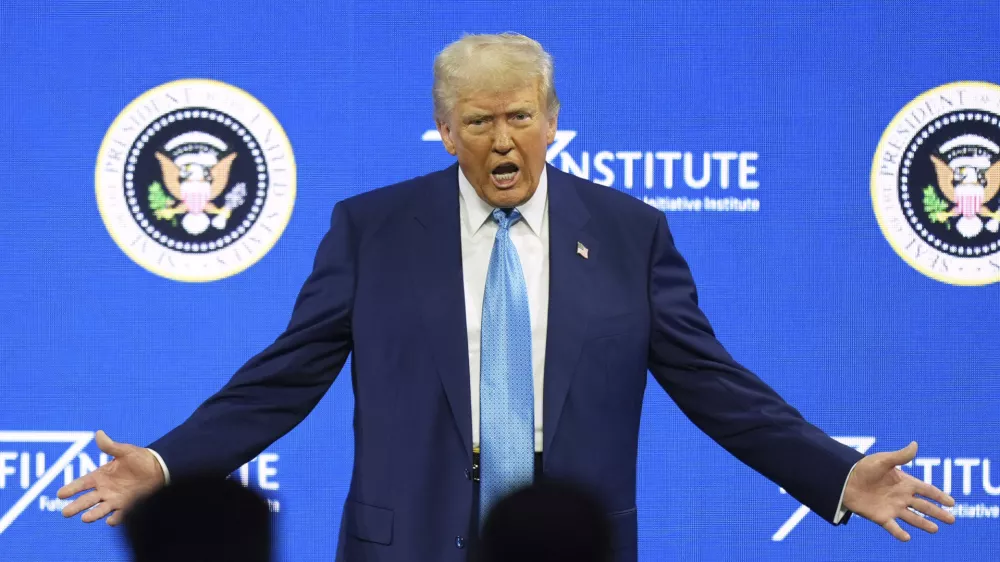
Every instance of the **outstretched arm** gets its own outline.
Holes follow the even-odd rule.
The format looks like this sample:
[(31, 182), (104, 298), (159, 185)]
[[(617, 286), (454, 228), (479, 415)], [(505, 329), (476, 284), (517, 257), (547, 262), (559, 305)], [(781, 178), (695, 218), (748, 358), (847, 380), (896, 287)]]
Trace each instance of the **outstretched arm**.
[(863, 455), (831, 438), (807, 421), (766, 384), (732, 358), (717, 339), (709, 322), (699, 307), (695, 286), (686, 262), (674, 246), (665, 218), (661, 216), (658, 221), (651, 251), (649, 293), (651, 320), (649, 367), (654, 377), (693, 423), (738, 459), (785, 489), (794, 497), (830, 522), (835, 520), (848, 473)]
[(313, 270), (300, 292), (287, 328), (272, 345), (246, 363), (221, 390), (207, 400), (182, 424), (149, 446), (161, 456), (173, 478), (193, 474), (227, 474), (252, 458), (303, 420), (319, 401), (340, 372), (352, 347), (351, 320), (355, 283), (355, 235), (344, 204), (337, 204), (334, 210), (330, 229), (319, 246)]
[(698, 306), (696, 290), (686, 263), (674, 246), (664, 217), (659, 217), (650, 259), (649, 295), (651, 312), (650, 371), (692, 422), (741, 461), (787, 490), (791, 495), (832, 524), (847, 522), (843, 515), (853, 512), (882, 526), (899, 540), (908, 541), (911, 536), (899, 526), (897, 519), (930, 533), (938, 531), (937, 525), (921, 514), (952, 524), (956, 518), (934, 502), (954, 506), (954, 499), (936, 488), (896, 469), (914, 458), (917, 450), (916, 442), (899, 451), (874, 454), (866, 457), (834, 440), (808, 422), (765, 383), (733, 360), (718, 341), (709, 323)]
[[(207, 400), (183, 423), (146, 449), (113, 441), (102, 432), (98, 433), (98, 446), (114, 458), (111, 462), (61, 488), (58, 495), (65, 498), (87, 491), (64, 509), (63, 514), (69, 517), (95, 506), (82, 517), (85, 522), (93, 522), (109, 514), (108, 523), (114, 525), (121, 521), (123, 512), (138, 498), (164, 484), (168, 469), (171, 478), (202, 474), (226, 475), (251, 459), (268, 445), (295, 427), (315, 406), (338, 375), (352, 349), (351, 322), (355, 284), (355, 232), (344, 204), (338, 204), (334, 209), (330, 228), (319, 247), (312, 272), (300, 292), (287, 328), (271, 346), (247, 362), (221, 390)], [(150, 450), (155, 451), (163, 459), (164, 469)]]

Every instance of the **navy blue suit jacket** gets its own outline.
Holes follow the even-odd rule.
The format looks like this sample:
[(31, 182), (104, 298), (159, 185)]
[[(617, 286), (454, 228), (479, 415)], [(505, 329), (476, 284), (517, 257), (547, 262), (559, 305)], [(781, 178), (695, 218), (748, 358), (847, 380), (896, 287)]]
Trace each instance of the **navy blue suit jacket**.
[[(461, 252), (457, 164), (447, 169), (340, 201), (334, 208), (330, 229), (319, 246), (313, 271), (299, 294), (287, 330), (268, 348), (247, 362), (220, 391), (198, 408), (188, 420), (153, 444), (175, 478), (197, 473), (229, 474), (295, 426), (313, 409), (352, 355), (355, 455), (352, 480), (343, 514), (337, 559), (354, 562), (457, 561), (466, 558), (455, 539), (468, 533), (474, 486), (466, 474), (472, 462), (471, 407)], [(805, 420), (761, 380), (734, 361), (717, 340), (699, 305), (687, 264), (675, 248), (663, 213), (627, 195), (562, 172), (549, 166), (550, 292), (544, 383), (544, 474), (589, 485), (606, 505), (614, 525), (618, 561), (636, 560), (636, 460), (641, 408), (648, 370), (692, 422), (736, 457), (782, 487), (825, 519), (832, 521), (848, 471), (863, 455), (833, 440)], [(578, 241), (589, 249), (588, 260), (577, 254)]]

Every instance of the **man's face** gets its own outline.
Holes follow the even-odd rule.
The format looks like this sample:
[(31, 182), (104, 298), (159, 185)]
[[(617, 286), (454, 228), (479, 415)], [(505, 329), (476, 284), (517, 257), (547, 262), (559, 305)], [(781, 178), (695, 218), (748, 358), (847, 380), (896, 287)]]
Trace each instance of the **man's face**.
[(547, 116), (541, 96), (541, 89), (537, 82), (524, 87), (504, 92), (477, 92), (460, 97), (446, 121), (438, 121), (437, 126), (448, 153), (456, 155), (464, 173), (481, 198), (494, 207), (515, 207), (530, 199), (537, 188), (540, 177), (546, 163), (546, 148), (554, 140), (557, 118)]

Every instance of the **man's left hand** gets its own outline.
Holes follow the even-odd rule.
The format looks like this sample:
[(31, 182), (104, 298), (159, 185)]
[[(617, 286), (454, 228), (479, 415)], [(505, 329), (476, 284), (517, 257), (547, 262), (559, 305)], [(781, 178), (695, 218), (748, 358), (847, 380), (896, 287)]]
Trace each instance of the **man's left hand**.
[(937, 533), (938, 527), (930, 518), (949, 524), (954, 523), (956, 517), (928, 499), (946, 506), (954, 506), (954, 499), (937, 488), (896, 468), (913, 460), (917, 452), (917, 442), (912, 442), (905, 448), (897, 451), (872, 454), (859, 461), (848, 480), (843, 503), (845, 508), (880, 525), (896, 538), (904, 542), (910, 540), (910, 534), (901, 528), (896, 519), (900, 519), (913, 526), (929, 533)]

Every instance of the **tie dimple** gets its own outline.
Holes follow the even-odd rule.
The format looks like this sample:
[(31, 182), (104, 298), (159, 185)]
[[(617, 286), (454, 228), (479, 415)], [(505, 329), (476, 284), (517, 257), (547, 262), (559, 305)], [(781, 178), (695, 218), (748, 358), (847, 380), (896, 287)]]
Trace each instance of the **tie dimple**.
[[(517, 209), (503, 208), (497, 208), (492, 211), (491, 215), (493, 219), (498, 225), (501, 230), (508, 230), (521, 218), (521, 214)], [(520, 262), (518, 262), (518, 267), (520, 267)]]

